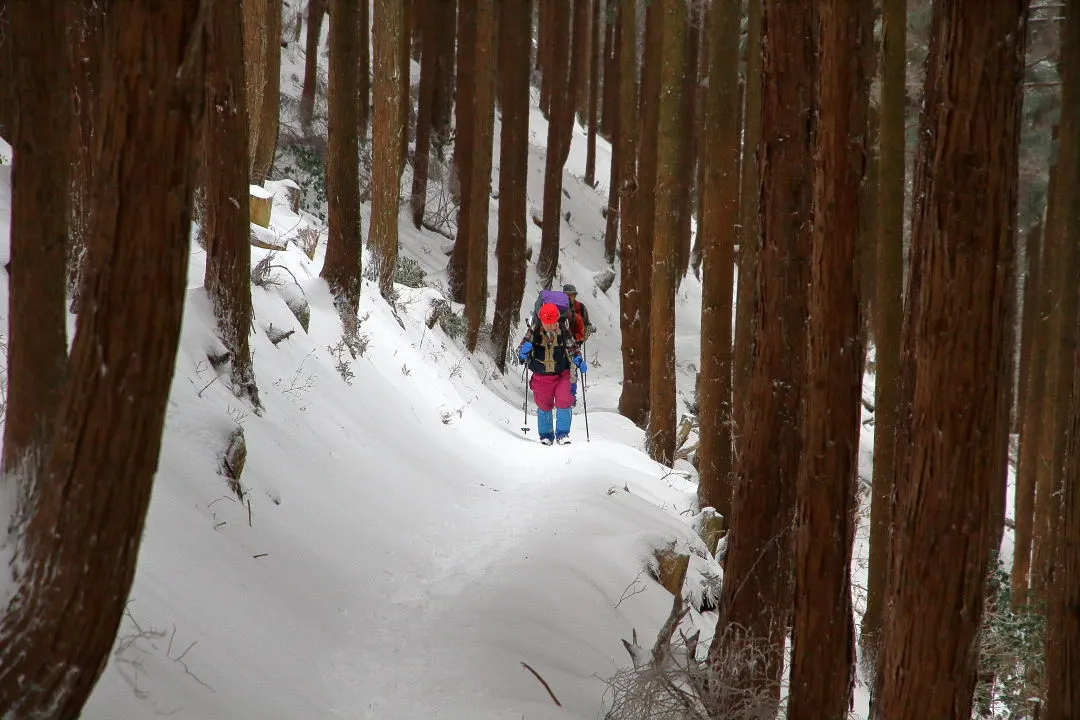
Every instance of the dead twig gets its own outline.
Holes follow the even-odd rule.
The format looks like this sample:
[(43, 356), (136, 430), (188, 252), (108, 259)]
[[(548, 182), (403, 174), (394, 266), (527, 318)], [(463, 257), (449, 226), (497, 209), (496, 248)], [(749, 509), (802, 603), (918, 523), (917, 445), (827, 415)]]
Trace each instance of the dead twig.
[(549, 685), (540, 675), (540, 674), (529, 665), (523, 661), (521, 661), (521, 665), (536, 677), (536, 678), (543, 686), (555, 704), (557, 706), (561, 708), (562, 706)]

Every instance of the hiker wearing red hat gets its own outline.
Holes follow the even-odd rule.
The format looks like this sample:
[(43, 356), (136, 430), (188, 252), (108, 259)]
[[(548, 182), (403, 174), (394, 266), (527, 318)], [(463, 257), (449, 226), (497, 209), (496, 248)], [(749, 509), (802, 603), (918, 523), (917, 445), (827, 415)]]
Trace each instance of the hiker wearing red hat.
[(530, 385), (537, 408), (538, 428), (541, 442), (548, 446), (554, 443), (568, 444), (572, 417), (573, 397), (570, 390), (571, 368), (575, 365), (582, 374), (587, 371), (586, 363), (568, 326), (561, 318), (559, 308), (551, 303), (544, 303), (537, 312), (538, 322), (530, 326), (518, 348), (518, 357), (522, 363), (528, 362), (528, 367), (532, 374)]

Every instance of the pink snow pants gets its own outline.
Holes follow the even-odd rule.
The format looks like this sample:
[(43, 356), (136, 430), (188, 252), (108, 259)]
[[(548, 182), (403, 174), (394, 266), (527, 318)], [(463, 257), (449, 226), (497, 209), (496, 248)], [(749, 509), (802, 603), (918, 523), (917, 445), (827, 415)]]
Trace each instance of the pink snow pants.
[(574, 399), (570, 390), (570, 370), (565, 370), (558, 374), (533, 374), (530, 381), (530, 386), (533, 392), (534, 400), (538, 410), (548, 412), (555, 408), (565, 409), (571, 407)]

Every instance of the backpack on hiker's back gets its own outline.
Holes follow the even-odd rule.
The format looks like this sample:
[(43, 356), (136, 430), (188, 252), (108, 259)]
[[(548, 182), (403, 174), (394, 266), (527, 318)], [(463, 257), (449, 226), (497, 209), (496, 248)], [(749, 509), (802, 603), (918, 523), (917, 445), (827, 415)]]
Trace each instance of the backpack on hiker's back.
[(556, 306), (560, 310), (559, 323), (565, 327), (569, 328), (570, 312), (570, 302), (568, 294), (562, 291), (548, 290), (540, 290), (537, 297), (530, 320), (530, 327), (537, 327), (540, 323), (538, 315), (541, 306), (546, 303), (550, 303)]

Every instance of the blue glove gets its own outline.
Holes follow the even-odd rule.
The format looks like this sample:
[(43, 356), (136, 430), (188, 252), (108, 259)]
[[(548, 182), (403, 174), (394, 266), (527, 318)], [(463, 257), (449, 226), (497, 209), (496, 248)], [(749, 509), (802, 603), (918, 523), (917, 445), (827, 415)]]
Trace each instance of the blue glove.
[(518, 354), (520, 360), (523, 362), (526, 360), (533, 347), (533, 343), (526, 341), (520, 346)]
[(580, 355), (572, 357), (574, 363), (582, 374), (587, 373), (587, 365), (584, 358)]

